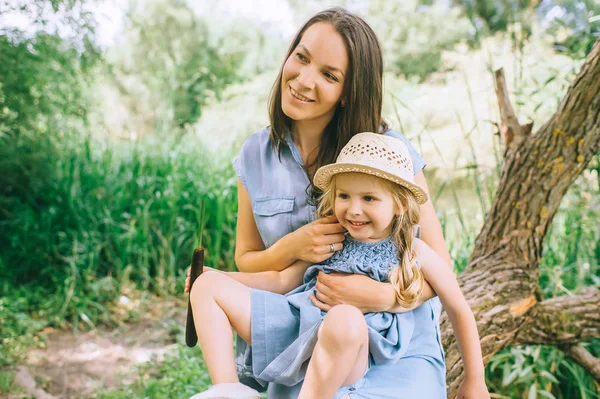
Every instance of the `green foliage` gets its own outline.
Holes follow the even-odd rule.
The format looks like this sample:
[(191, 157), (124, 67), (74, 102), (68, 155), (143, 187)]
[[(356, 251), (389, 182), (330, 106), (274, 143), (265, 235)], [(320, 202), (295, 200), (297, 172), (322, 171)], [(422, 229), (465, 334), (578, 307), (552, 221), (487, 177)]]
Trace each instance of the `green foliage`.
[(562, 202), (558, 213), (554, 219), (550, 232), (545, 244), (545, 248), (540, 267), (541, 274), (540, 281), (544, 296), (548, 298), (568, 294), (579, 291), (583, 287), (594, 285), (600, 287), (600, 230), (597, 223), (600, 217), (600, 194), (598, 172), (599, 158), (597, 155), (591, 165), (570, 189)]
[(462, 42), (470, 42), (473, 38), (473, 31), (467, 18), (462, 14), (462, 10), (457, 7), (448, 8), (444, 5), (434, 4), (430, 6), (420, 5), (418, 1), (407, 1), (395, 2), (379, 0), (369, 2), (368, 18), (383, 44), (389, 70), (396, 74), (416, 78), (421, 81), (430, 74), (443, 69), (443, 51), (452, 49), (455, 44)]
[[(553, 6), (549, 5), (541, 6), (539, 12), (543, 14), (546, 18), (546, 29), (554, 38), (554, 48), (575, 59), (584, 59), (589, 53), (594, 43), (600, 36), (600, 1), (596, 0), (557, 0)], [(563, 14), (549, 19), (549, 14), (553, 11)]]
[[(5, 163), (0, 164), (0, 175), (13, 177), (9, 191), (0, 195), (0, 211), (10, 217), (1, 223), (0, 236), (3, 248), (0, 258), (1, 295), (8, 295), (16, 287), (24, 286), (56, 293), (62, 300), (54, 304), (55, 320), (79, 318), (96, 321), (105, 313), (102, 304), (116, 298), (121, 284), (130, 280), (138, 283), (140, 288), (154, 291), (165, 295), (181, 289), (183, 269), (189, 260), (199, 229), (205, 229), (204, 243), (208, 251), (207, 263), (213, 266), (226, 269), (233, 269), (233, 240), (235, 217), (236, 181), (229, 163), (202, 153), (199, 143), (184, 135), (178, 143), (168, 138), (160, 145), (150, 139), (145, 143), (122, 144), (119, 150), (89, 137), (63, 133), (63, 139), (52, 135), (37, 141), (23, 137), (6, 143)], [(30, 155), (28, 168), (46, 171), (41, 177), (22, 168), (19, 161), (24, 151), (22, 142), (27, 142)]]
[(11, 39), (6, 35), (0, 35), (0, 135), (27, 131), (44, 134), (57, 126), (57, 122), (69, 116), (76, 116), (84, 120), (87, 108), (82, 93), (85, 84), (83, 77), (86, 70), (96, 59), (97, 53), (90, 51), (80, 55), (69, 43), (56, 36), (41, 32), (30, 38)]
[[(42, 328), (46, 326), (46, 322), (38, 319), (34, 317), (28, 303), (27, 293), (22, 290), (17, 290), (19, 293), (9, 297), (0, 298), (0, 318), (2, 322), (0, 325), (0, 367), (3, 367), (15, 361), (22, 360), (30, 347), (40, 344), (42, 342), (37, 334)], [(2, 392), (2, 383), (0, 383), (0, 392)]]
[(539, 2), (538, 0), (511, 0), (505, 1), (483, 0), (461, 0), (460, 2), (465, 9), (469, 17), (474, 23), (474, 25), (481, 25), (482, 20), (486, 27), (491, 32), (509, 31), (509, 25), (518, 20), (520, 14), (524, 13), (533, 9)]
[[(492, 358), (486, 370), (489, 391), (512, 397), (523, 397), (526, 392), (529, 398), (567, 399), (576, 398), (600, 398), (592, 378), (578, 365), (566, 357), (565, 353), (554, 347), (533, 346), (511, 347), (500, 352)], [(600, 348), (600, 342), (594, 341), (588, 349), (595, 347), (598, 351)]]
[(117, 48), (108, 54), (109, 63), (108, 68), (109, 75), (122, 95), (126, 97), (132, 114), (140, 114), (151, 120), (150, 130), (169, 130), (175, 127), (182, 127), (197, 121), (208, 101), (219, 98), (224, 88), (230, 83), (241, 80), (240, 68), (244, 60), (244, 50), (239, 48), (233, 49), (225, 45), (226, 37), (217, 42), (210, 36), (207, 21), (196, 16), (184, 0), (157, 0), (150, 2), (132, 2), (122, 39)]
[(585, 58), (590, 52), (594, 42), (600, 37), (600, 2), (596, 0), (557, 0), (551, 1), (523, 0), (496, 1), (492, 0), (459, 0), (479, 36), (499, 32), (509, 32), (515, 43), (519, 46), (533, 34), (536, 26), (540, 27), (542, 32), (551, 36), (555, 49), (577, 59)]

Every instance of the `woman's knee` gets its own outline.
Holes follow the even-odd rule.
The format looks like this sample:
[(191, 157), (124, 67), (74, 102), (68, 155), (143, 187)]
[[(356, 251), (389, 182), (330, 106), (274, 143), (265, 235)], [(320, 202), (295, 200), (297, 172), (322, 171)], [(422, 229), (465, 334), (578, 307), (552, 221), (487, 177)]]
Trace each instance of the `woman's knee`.
[(220, 273), (210, 271), (212, 272), (205, 272), (196, 278), (190, 291), (190, 300), (193, 305), (201, 303), (208, 297), (211, 297), (219, 291), (219, 286), (223, 285), (223, 277), (227, 277)]
[(321, 327), (319, 331), (319, 339), (328, 339), (343, 345), (362, 345), (368, 338), (368, 328), (363, 314), (358, 308), (348, 305), (337, 305), (330, 309), (324, 319)]

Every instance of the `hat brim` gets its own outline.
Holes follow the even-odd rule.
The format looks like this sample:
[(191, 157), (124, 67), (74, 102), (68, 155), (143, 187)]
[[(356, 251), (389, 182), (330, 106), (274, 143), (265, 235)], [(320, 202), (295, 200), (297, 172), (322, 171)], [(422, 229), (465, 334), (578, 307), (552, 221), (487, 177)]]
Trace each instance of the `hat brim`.
[(321, 167), (315, 174), (313, 180), (316, 187), (322, 190), (327, 186), (334, 175), (342, 173), (363, 173), (367, 174), (391, 181), (408, 189), (414, 194), (416, 199), (419, 204), (423, 204), (427, 202), (428, 196), (425, 190), (417, 184), (410, 182), (395, 175), (384, 171), (380, 169), (359, 164), (345, 163), (335, 163)]

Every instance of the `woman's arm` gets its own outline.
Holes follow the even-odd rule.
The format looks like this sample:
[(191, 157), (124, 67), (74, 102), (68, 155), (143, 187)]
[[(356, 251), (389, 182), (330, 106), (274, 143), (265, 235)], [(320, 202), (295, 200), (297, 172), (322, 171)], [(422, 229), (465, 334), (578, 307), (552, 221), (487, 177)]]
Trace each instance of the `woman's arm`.
[(312, 263), (319, 263), (333, 255), (329, 244), (333, 244), (336, 251), (342, 249), (343, 233), (344, 229), (335, 218), (323, 218), (310, 223), (283, 237), (270, 247), (265, 249), (254, 219), (251, 202), (248, 192), (242, 183), (238, 179), (238, 216), (236, 232), (236, 244), (235, 259), (238, 269), (243, 272), (257, 272), (273, 270), (280, 271), (285, 269), (297, 260), (301, 260)]
[(394, 288), (390, 283), (383, 283), (372, 279), (366, 276), (357, 274), (329, 273), (319, 272), (316, 285), (316, 296), (310, 297), (313, 304), (324, 311), (329, 311), (334, 305), (343, 304), (351, 305), (360, 309), (363, 313), (376, 312), (402, 313), (415, 309), (425, 301), (436, 295), (429, 284), (425, 282), (424, 292), (414, 305), (409, 308), (402, 307), (398, 305)]
[[(436, 293), (427, 282), (422, 294), (414, 305), (409, 308), (402, 307), (397, 303), (394, 289), (390, 283), (382, 283), (361, 275), (335, 274), (326, 274), (321, 272), (318, 276), (316, 297), (311, 299), (316, 306), (325, 311), (338, 304), (348, 304), (359, 308), (363, 313), (372, 312), (382, 312), (399, 313), (409, 311), (418, 307), (426, 301), (436, 296)], [(450, 261), (450, 255), (442, 234), (442, 229), (431, 200), (420, 206), (420, 213), (421, 239), (425, 242), (444, 260), (447, 265)], [(428, 192), (428, 187), (422, 171), (415, 176), (415, 181)]]
[[(420, 214), (421, 240), (425, 242), (432, 249), (445, 261), (445, 264), (451, 267), (452, 262), (447, 245), (443, 237), (441, 225), (430, 197), (430, 199), (424, 204), (420, 206)], [(428, 186), (423, 172), (421, 170), (415, 177), (415, 182), (424, 189), (429, 194)]]
[(252, 210), (251, 201), (248, 192), (242, 183), (238, 179), (238, 216), (236, 230), (236, 240), (235, 259), (238, 269), (243, 272), (259, 272), (271, 270), (282, 270), (293, 263), (296, 260), (290, 250), (286, 252), (281, 244), (276, 243), (268, 249), (266, 249), (258, 231)]

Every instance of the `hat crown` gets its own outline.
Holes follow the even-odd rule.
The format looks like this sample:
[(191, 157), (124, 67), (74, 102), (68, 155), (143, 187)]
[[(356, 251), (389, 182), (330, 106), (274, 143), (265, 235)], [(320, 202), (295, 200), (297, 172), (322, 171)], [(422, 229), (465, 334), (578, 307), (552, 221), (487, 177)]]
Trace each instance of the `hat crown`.
[(336, 161), (337, 164), (348, 163), (362, 165), (378, 169), (412, 182), (414, 179), (412, 159), (406, 145), (401, 140), (396, 138), (374, 133), (359, 133), (352, 137), (346, 146), (341, 151)]
[(391, 181), (410, 190), (415, 196), (419, 204), (425, 203), (428, 197), (426, 191), (414, 182), (413, 163), (407, 145), (400, 139), (370, 132), (355, 134), (344, 147), (340, 153), (335, 163), (323, 166), (316, 171), (313, 180), (314, 185), (324, 191), (333, 176), (340, 173), (363, 173)]

